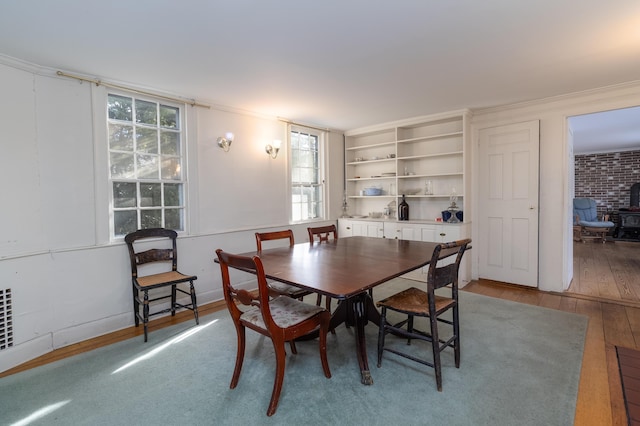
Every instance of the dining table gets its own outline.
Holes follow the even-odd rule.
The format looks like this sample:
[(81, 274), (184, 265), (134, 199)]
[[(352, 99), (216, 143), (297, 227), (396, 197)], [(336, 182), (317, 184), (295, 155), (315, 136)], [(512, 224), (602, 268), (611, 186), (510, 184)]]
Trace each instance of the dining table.
[[(363, 384), (370, 385), (374, 383), (369, 368), (366, 348), (365, 327), (369, 321), (379, 325), (380, 315), (374, 303), (369, 290), (388, 281), (429, 264), (434, 249), (438, 243), (421, 241), (356, 236), (342, 238), (320, 243), (299, 243), (292, 246), (271, 248), (241, 254), (245, 256), (260, 256), (267, 278), (296, 286), (340, 301), (332, 314), (330, 325), (331, 330), (344, 323), (355, 330), (356, 352)], [(456, 253), (456, 249), (443, 250), (441, 257), (451, 256)]]

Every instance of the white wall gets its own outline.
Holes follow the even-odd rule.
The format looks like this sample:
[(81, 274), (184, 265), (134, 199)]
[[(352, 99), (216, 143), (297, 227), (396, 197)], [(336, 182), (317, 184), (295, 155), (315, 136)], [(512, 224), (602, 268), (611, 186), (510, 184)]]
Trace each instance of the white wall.
[[(567, 118), (576, 115), (640, 105), (640, 83), (632, 83), (531, 102), (483, 110), (475, 110), (472, 121), (473, 140), (472, 145), (476, 154), (478, 147), (477, 133), (481, 129), (533, 120), (540, 120), (540, 176), (539, 219), (539, 286), (540, 290), (561, 292), (568, 287), (572, 278), (572, 196), (570, 186), (573, 170), (571, 165), (572, 157), (572, 148), (568, 137)], [(473, 255), (472, 278), (478, 278), (477, 252)], [(477, 179), (478, 171), (475, 166), (472, 179)], [(473, 229), (473, 238), (478, 239), (477, 230)]]
[[(54, 349), (133, 325), (129, 259), (124, 243), (110, 243), (108, 232), (108, 198), (106, 133), (104, 119), (106, 88), (56, 76), (54, 72), (0, 57), (0, 126), (3, 130), (0, 142), (0, 187), (2, 198), (0, 213), (0, 289), (12, 289), (14, 346), (0, 352), (0, 372)], [(289, 227), (287, 153), (284, 144), (277, 159), (270, 159), (264, 151), (265, 143), (278, 139), (286, 141), (286, 125), (275, 119), (213, 109), (186, 106), (189, 185), (188, 200), (190, 229), (178, 242), (180, 270), (198, 275), (196, 288), (200, 304), (222, 298), (219, 268), (212, 262), (217, 248), (238, 252), (252, 250), (255, 246), (254, 231)], [(341, 212), (343, 177), (343, 134), (329, 133), (327, 162), (331, 172), (328, 178), (330, 219), (333, 224)], [(226, 153), (215, 144), (216, 138), (230, 131), (236, 136), (230, 151)], [(297, 241), (307, 241), (306, 224), (293, 227)]]
[[(0, 288), (13, 290), (14, 347), (0, 351), (0, 372), (59, 347), (132, 325), (129, 268), (125, 245), (109, 243), (107, 222), (106, 147), (104, 121), (93, 116), (96, 110), (104, 106), (104, 88), (55, 76), (54, 72), (0, 59), (0, 124), (1, 128), (0, 185), (2, 200), (0, 211)], [(200, 303), (221, 299), (219, 271), (212, 261), (216, 247), (238, 252), (254, 248), (254, 231), (288, 226), (287, 157), (284, 148), (275, 161), (264, 154), (264, 144), (274, 139), (286, 140), (286, 125), (274, 119), (212, 109), (186, 107), (189, 130), (187, 137), (190, 185), (188, 196), (190, 231), (179, 239), (180, 268), (199, 277), (196, 285)], [(561, 291), (568, 286), (572, 259), (571, 198), (568, 189), (570, 151), (565, 139), (567, 116), (640, 105), (640, 84), (631, 84), (523, 104), (475, 111), (472, 120), (472, 135), (480, 129), (536, 119), (540, 120), (540, 242), (539, 289)], [(343, 179), (343, 134), (330, 133), (328, 159), (331, 221), (341, 214)], [(237, 136), (228, 154), (215, 146), (215, 139), (229, 130)], [(306, 240), (306, 225), (293, 227), (298, 241)], [(473, 277), (477, 279), (477, 253), (473, 252)], [(479, 175), (474, 161), (472, 180)], [(477, 150), (477, 140), (472, 140), (472, 151)]]

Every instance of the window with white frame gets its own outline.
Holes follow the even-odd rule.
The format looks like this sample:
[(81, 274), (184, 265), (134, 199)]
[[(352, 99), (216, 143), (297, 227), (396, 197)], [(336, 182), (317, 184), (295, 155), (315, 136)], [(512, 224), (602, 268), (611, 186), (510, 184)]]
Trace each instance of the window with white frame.
[(323, 142), (322, 134), (305, 128), (292, 128), (290, 132), (290, 144), (291, 160), (290, 165), (291, 187), (291, 222), (300, 222), (325, 219), (324, 188), (323, 153)]
[(107, 101), (107, 116), (109, 159), (109, 178), (111, 190), (110, 223), (112, 237), (120, 237), (138, 229), (164, 227), (179, 231), (185, 231), (185, 182), (182, 106), (151, 99), (109, 93)]

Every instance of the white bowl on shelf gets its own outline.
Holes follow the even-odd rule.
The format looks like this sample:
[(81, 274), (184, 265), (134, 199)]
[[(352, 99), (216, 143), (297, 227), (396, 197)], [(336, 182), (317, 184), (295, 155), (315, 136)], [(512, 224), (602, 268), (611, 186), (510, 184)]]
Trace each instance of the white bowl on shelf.
[(382, 188), (370, 187), (368, 188), (364, 188), (364, 195), (367, 196), (377, 196), (382, 195)]

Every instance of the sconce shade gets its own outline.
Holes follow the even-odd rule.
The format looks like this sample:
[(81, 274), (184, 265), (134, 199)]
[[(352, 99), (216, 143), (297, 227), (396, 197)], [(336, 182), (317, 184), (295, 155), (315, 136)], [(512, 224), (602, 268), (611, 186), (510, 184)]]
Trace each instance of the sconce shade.
[(279, 150), (281, 146), (281, 141), (279, 140), (274, 140), (273, 145), (269, 144), (265, 145), (265, 150), (269, 156), (273, 159), (277, 157)]
[(217, 138), (217, 142), (218, 146), (224, 150), (226, 152), (228, 152), (232, 143), (234, 139), (234, 134), (230, 132), (227, 132), (224, 137), (219, 137)]

